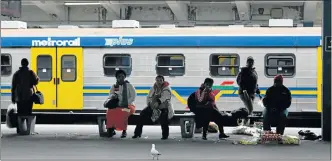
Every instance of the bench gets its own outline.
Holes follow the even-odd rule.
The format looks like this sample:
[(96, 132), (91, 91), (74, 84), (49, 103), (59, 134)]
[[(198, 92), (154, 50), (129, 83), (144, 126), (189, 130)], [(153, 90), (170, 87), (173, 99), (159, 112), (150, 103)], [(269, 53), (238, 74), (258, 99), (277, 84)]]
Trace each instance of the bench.
[[(195, 127), (194, 114), (190, 113), (186, 113), (182, 114), (174, 114), (174, 119), (179, 118), (180, 121), (179, 121), (181, 129), (181, 134), (182, 138), (192, 138), (194, 134)], [(98, 116), (97, 119), (99, 134), (100, 137), (104, 137), (108, 135), (106, 127), (106, 117), (105, 115), (103, 116)], [(139, 113), (135, 113), (132, 115), (136, 116), (139, 116)]]

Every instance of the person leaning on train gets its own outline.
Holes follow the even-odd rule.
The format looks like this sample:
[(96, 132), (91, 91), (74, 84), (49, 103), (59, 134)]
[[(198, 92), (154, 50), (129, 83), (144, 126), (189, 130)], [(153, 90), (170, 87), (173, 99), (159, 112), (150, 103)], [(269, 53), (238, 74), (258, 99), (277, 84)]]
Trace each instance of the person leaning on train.
[[(239, 87), (238, 91), (240, 99), (248, 110), (249, 111), (249, 115), (251, 115), (253, 111), (253, 102), (255, 98), (255, 94), (261, 95), (260, 94), (260, 90), (259, 90), (257, 82), (258, 82), (258, 75), (255, 69), (254, 65), (254, 61), (253, 57), (249, 56), (247, 59), (247, 62), (246, 67), (241, 68), (241, 71), (239, 72), (237, 77), (236, 80)], [(246, 91), (250, 99), (248, 100), (246, 100), (246, 98), (244, 94), (244, 91)]]
[(128, 117), (134, 113), (136, 108), (134, 104), (134, 103), (136, 96), (136, 91), (133, 85), (128, 82), (129, 81), (125, 80), (126, 77), (126, 73), (122, 70), (118, 70), (115, 74), (117, 82), (111, 87), (108, 101), (104, 104), (108, 109), (106, 113), (106, 126), (109, 137), (111, 137), (115, 135), (115, 130), (121, 131), (122, 129), (122, 133), (121, 138), (125, 138), (127, 136), (127, 132), (126, 132), (128, 124)]
[(271, 123), (275, 122), (276, 124), (277, 122), (277, 128), (276, 132), (279, 134), (283, 135), (285, 130), (286, 122), (288, 114), (288, 110), (286, 110), (290, 107), (292, 100), (291, 93), (289, 89), (283, 85), (283, 76), (281, 75), (277, 75), (274, 79), (274, 85), (268, 88), (266, 92), (265, 96), (263, 99), (263, 103), (265, 107), (264, 111), (263, 112), (263, 129), (267, 131), (271, 131)]
[(160, 124), (161, 124), (162, 134), (162, 138), (163, 140), (168, 139), (169, 133), (169, 121), (174, 115), (174, 110), (171, 103), (171, 95), (172, 97), (171, 89), (169, 83), (165, 80), (163, 76), (159, 75), (155, 79), (156, 81), (152, 88), (151, 88), (147, 97), (147, 107), (141, 111), (139, 121), (135, 129), (134, 136), (131, 138), (137, 138), (141, 137), (143, 126), (144, 124), (148, 124), (150, 122), (154, 123), (159, 120)]

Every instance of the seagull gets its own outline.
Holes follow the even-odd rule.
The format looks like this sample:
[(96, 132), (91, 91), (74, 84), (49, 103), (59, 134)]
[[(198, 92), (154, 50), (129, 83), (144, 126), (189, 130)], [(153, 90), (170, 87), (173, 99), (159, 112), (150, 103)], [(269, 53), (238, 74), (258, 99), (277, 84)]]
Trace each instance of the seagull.
[(153, 157), (153, 161), (156, 156), (157, 160), (159, 160), (159, 158), (157, 158), (161, 155), (155, 148), (155, 144), (152, 144), (152, 147), (150, 152), (152, 157)]

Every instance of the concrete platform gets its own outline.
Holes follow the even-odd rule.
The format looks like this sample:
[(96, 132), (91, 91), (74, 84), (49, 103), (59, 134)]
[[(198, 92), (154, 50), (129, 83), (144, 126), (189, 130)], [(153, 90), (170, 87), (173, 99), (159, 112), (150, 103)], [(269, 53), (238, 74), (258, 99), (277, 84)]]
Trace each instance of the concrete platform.
[[(121, 132), (117, 132), (117, 135), (113, 138), (100, 138), (98, 134), (98, 130), (97, 126), (87, 125), (36, 125), (36, 131), (40, 134), (29, 136), (17, 136), (14, 129), (9, 129), (4, 125), (2, 125), (1, 157), (3, 160), (10, 159), (50, 159), (54, 160), (67, 159), (87, 159), (96, 160), (101, 159), (112, 160), (139, 159), (148, 160), (152, 159), (149, 154), (151, 148), (151, 144), (156, 144), (156, 148), (162, 153), (160, 160), (168, 160), (219, 159), (232, 160), (237, 159), (241, 160), (245, 159), (260, 160), (277, 160), (281, 159), (292, 160), (330, 160), (330, 143), (319, 141), (303, 141), (300, 146), (292, 145), (233, 145), (232, 141), (246, 136), (233, 135), (227, 140), (218, 141), (217, 134), (210, 134), (207, 141), (201, 140), (201, 134), (196, 134), (193, 139), (182, 139), (180, 135), (180, 127), (170, 127), (170, 140), (160, 140), (161, 134), (161, 129), (157, 126), (150, 126), (144, 127), (142, 138), (138, 140), (131, 139), (133, 133), (134, 127), (130, 126), (128, 130), (128, 137), (124, 139), (119, 138)], [(296, 135), (300, 129), (288, 128), (285, 133)], [(320, 129), (308, 129), (302, 128), (302, 130), (310, 130), (320, 135)], [(226, 133), (230, 133), (233, 128), (225, 128)]]

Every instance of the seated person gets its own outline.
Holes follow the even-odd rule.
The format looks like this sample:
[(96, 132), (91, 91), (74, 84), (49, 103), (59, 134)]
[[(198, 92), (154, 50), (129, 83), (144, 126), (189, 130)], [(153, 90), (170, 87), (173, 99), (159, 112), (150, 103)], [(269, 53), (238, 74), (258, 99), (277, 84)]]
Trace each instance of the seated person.
[(198, 90), (194, 93), (190, 95), (187, 101), (188, 106), (191, 112), (195, 113), (195, 116), (196, 128), (200, 128), (203, 127), (203, 134), (202, 138), (203, 140), (207, 140), (207, 133), (210, 121), (217, 123), (219, 130), (219, 138), (225, 138), (229, 137), (224, 132), (223, 126), (223, 122), (227, 116), (223, 115), (218, 109), (215, 103), (215, 97), (213, 93), (211, 88), (214, 82), (212, 78), (206, 78), (204, 82)]
[(106, 126), (108, 133), (108, 134), (111, 138), (115, 134), (115, 130), (122, 130), (122, 133), (121, 138), (125, 138), (127, 136), (126, 129), (127, 131), (128, 120), (129, 116), (135, 112), (135, 108), (134, 103), (136, 96), (136, 91), (132, 84), (125, 80), (126, 76), (126, 72), (122, 70), (118, 70), (115, 74), (117, 82), (111, 87), (110, 94), (109, 96), (110, 100), (118, 100), (114, 103), (116, 103), (116, 108), (108, 109), (106, 113)]
[(274, 79), (274, 85), (267, 89), (265, 96), (263, 99), (263, 103), (265, 107), (264, 111), (263, 112), (263, 129), (267, 131), (271, 131), (271, 125), (273, 122), (277, 123), (277, 127), (276, 132), (279, 134), (283, 135), (285, 130), (286, 122), (288, 114), (288, 110), (287, 110), (290, 106), (292, 101), (291, 94), (290, 90), (286, 87), (283, 84), (283, 76), (281, 75), (277, 75)]
[(136, 138), (141, 137), (143, 126), (145, 124), (152, 123), (150, 122), (154, 123), (159, 120), (159, 121), (161, 125), (162, 133), (162, 138), (160, 139), (164, 140), (168, 139), (169, 133), (169, 121), (174, 115), (174, 110), (171, 103), (171, 95), (172, 97), (171, 89), (168, 82), (166, 81), (165, 80), (163, 76), (159, 75), (155, 79), (156, 81), (153, 87), (151, 88), (147, 97), (147, 107), (141, 111), (139, 121), (135, 129), (134, 136), (131, 138)]

